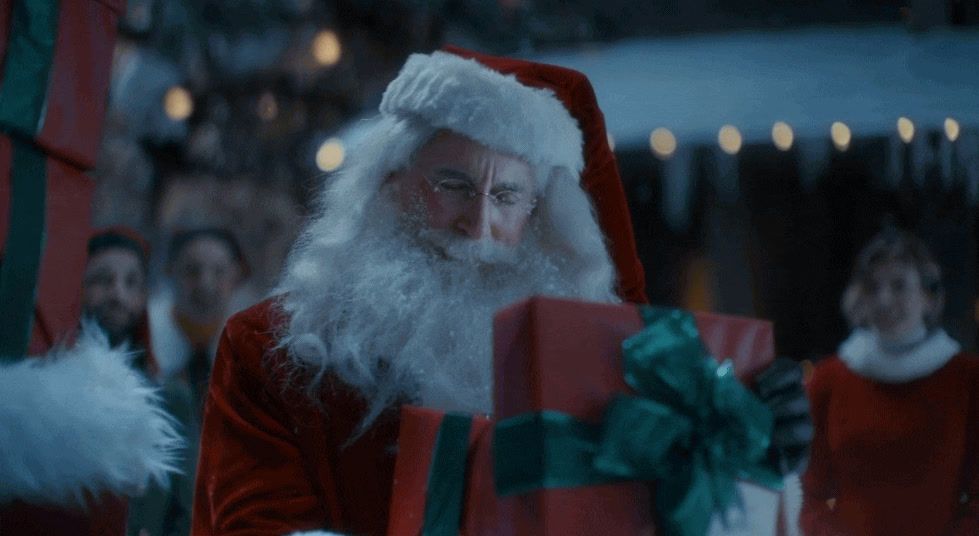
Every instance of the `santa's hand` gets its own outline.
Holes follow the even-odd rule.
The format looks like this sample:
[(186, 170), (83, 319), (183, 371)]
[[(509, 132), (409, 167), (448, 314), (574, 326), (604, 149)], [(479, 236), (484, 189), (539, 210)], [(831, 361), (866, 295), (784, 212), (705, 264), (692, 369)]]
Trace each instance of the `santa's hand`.
[(778, 358), (756, 378), (754, 391), (773, 413), (775, 420), (769, 455), (783, 474), (801, 472), (807, 463), (814, 431), (807, 398), (802, 382), (802, 370), (798, 363), (788, 358)]

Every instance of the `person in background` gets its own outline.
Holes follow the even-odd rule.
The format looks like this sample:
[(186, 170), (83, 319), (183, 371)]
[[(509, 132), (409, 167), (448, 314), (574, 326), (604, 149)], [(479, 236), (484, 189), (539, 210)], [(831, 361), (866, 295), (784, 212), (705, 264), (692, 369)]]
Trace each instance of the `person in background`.
[(910, 234), (891, 230), (876, 236), (860, 253), (841, 305), (854, 331), (841, 345), (837, 354), (817, 364), (808, 387), (815, 430), (810, 463), (802, 479), (804, 497), (799, 525), (810, 536), (835, 535), (879, 536), (901, 534), (927, 535), (979, 535), (979, 358), (962, 352), (959, 345), (940, 327), (944, 298), (939, 267), (921, 240)]
[(150, 308), (150, 324), (154, 335), (153, 350), (160, 363), (161, 375), (166, 378), (181, 374), (187, 378), (193, 391), (197, 412), (201, 410), (220, 329), (231, 312), (230, 305), (235, 291), (247, 276), (249, 270), (240, 246), (232, 233), (224, 228), (199, 228), (176, 232), (169, 242), (166, 272), (171, 284), (172, 298), (153, 301)]
[[(44, 356), (0, 364), (0, 524), (0, 534), (74, 534), (123, 536), (151, 493), (167, 488), (181, 469), (182, 442), (172, 414), (174, 391), (155, 388), (156, 366), (149, 348), (146, 308), (146, 272), (149, 249), (145, 240), (130, 228), (114, 227), (97, 230), (89, 239), (81, 289), (83, 320), (76, 338), (59, 345)], [(184, 479), (184, 534), (189, 520), (190, 488)]]
[[(112, 346), (121, 346), (133, 353), (133, 365), (144, 374), (151, 383), (157, 386), (165, 408), (181, 425), (181, 431), (194, 430), (195, 416), (192, 411), (190, 385), (186, 379), (178, 376), (162, 378), (151, 348), (151, 339), (147, 311), (147, 271), (150, 249), (146, 240), (131, 228), (111, 227), (95, 231), (88, 243), (88, 257), (83, 282), (82, 304), (85, 317), (92, 319), (107, 335)], [(189, 530), (193, 475), (193, 468), (196, 462), (196, 449), (181, 452), (182, 472), (172, 475), (167, 485), (151, 484), (144, 492), (129, 500), (127, 534), (133, 536), (164, 536), (186, 534)]]
[(155, 371), (156, 366), (149, 354), (149, 332), (146, 309), (147, 297), (147, 272), (149, 249), (147, 242), (134, 230), (123, 227), (111, 227), (96, 231), (88, 241), (87, 250), (88, 257), (83, 278), (82, 308), (84, 317), (94, 320), (106, 334), (112, 347), (125, 343), (131, 351), (137, 352), (136, 365), (141, 369)]

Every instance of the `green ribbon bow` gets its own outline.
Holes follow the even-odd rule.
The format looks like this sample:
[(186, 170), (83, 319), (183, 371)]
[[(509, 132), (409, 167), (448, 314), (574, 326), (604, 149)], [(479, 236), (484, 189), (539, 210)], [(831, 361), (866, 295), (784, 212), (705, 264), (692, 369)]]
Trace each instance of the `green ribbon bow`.
[(735, 481), (744, 478), (774, 489), (781, 489), (781, 475), (765, 463), (774, 419), (767, 407), (736, 380), (729, 360), (719, 365), (707, 354), (692, 316), (681, 310), (643, 307), (639, 310), (647, 327), (622, 343), (625, 381), (639, 396), (618, 395), (608, 407), (603, 425), (587, 424), (559, 411), (542, 411), (519, 415), (497, 423), (494, 438), (495, 479), (498, 495), (511, 495), (542, 488), (570, 487), (629, 481), (654, 481), (658, 529), (665, 535), (690, 536), (706, 534), (714, 512), (724, 513), (739, 500)]

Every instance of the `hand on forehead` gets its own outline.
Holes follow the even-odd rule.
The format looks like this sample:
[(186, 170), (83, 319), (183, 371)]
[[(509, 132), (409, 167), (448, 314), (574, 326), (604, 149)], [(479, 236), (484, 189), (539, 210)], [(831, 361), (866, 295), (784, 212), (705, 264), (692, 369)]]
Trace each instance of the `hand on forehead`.
[(446, 131), (441, 131), (420, 148), (410, 166), (392, 177), (397, 186), (399, 204), (404, 211), (421, 210), (427, 228), (453, 232), (461, 237), (480, 240), (489, 239), (512, 245), (519, 242), (534, 205), (537, 187), (532, 166), (520, 158), (487, 147), (461, 135)]

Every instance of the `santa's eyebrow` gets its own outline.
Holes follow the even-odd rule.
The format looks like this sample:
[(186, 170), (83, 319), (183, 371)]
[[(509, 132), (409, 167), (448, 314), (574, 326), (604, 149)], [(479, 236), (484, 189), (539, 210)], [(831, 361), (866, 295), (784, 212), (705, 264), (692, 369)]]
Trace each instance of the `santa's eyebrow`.
[(449, 168), (440, 168), (435, 171), (437, 177), (447, 179), (460, 180), (474, 184), (477, 182), (471, 176), (464, 172)]
[[(439, 178), (446, 179), (459, 180), (467, 182), (474, 186), (478, 183), (476, 180), (466, 173), (455, 169), (447, 168), (440, 168), (435, 171), (435, 175)], [(494, 182), (492, 190), (496, 191), (507, 190), (505, 191), (523, 192), (525, 187), (515, 182), (503, 179)]]

